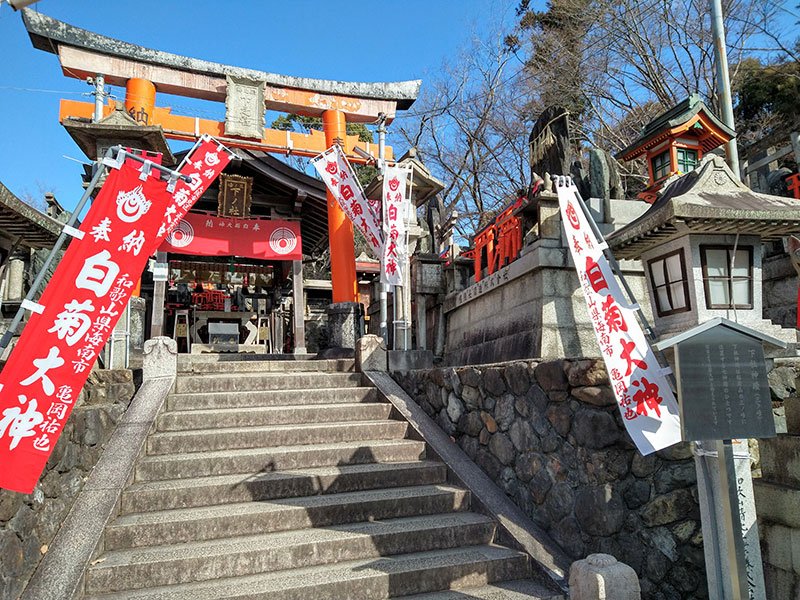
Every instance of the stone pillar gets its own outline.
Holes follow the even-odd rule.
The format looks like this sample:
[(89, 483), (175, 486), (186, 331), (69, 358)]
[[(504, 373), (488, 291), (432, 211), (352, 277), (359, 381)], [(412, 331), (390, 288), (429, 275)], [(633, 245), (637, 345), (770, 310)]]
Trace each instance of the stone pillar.
[[(698, 498), (700, 506), (708, 587), (710, 600), (726, 600), (733, 597), (730, 569), (735, 568), (730, 559), (723, 495), (728, 493), (727, 484), (723, 486), (718, 449), (721, 443), (713, 441), (704, 441), (695, 456), (698, 484)], [(733, 526), (742, 528), (744, 545), (743, 549), (747, 580), (743, 582), (743, 590), (747, 591), (749, 585), (750, 599), (765, 600), (764, 579), (751, 473), (751, 463), (746, 440), (734, 440), (733, 452), (738, 501), (733, 510), (738, 512), (738, 519), (733, 518)]]
[(383, 338), (376, 335), (368, 334), (358, 339), (356, 343), (355, 356), (355, 365), (356, 371), (362, 372), (367, 371), (377, 371), (386, 372), (388, 367), (386, 347)]
[[(335, 197), (328, 190), (327, 195), (327, 206), (332, 288), (332, 298), (334, 303), (354, 302), (358, 298), (353, 239), (354, 233), (352, 224), (339, 205)], [(325, 110), (322, 115), (325, 138), (328, 147), (339, 143), (346, 152), (346, 125), (344, 113), (337, 110)], [(354, 344), (349, 347), (354, 349)]]
[(427, 349), (427, 326), (426, 303), (426, 296), (422, 294), (417, 294), (416, 310), (417, 312), (417, 335), (416, 344), (417, 348), (422, 350)]
[(569, 577), (570, 600), (641, 600), (641, 592), (638, 578), (634, 570), (629, 566), (616, 560), (613, 556), (606, 554), (591, 554), (585, 559), (574, 562), (571, 567)]
[(361, 336), (362, 329), (360, 321), (362, 313), (361, 304), (354, 302), (340, 302), (329, 305), (327, 311), (328, 318), (329, 346), (321, 355), (326, 358), (353, 357), (357, 339)]
[(178, 354), (176, 341), (168, 337), (162, 336), (147, 340), (144, 344), (143, 375), (144, 380), (170, 377), (175, 378), (177, 373), (177, 358)]
[(301, 260), (292, 261), (293, 277), (294, 327), (294, 354), (306, 354), (305, 329), (304, 323), (305, 309), (303, 286), (302, 264)]
[[(163, 335), (165, 297), (167, 281), (154, 281), (154, 293), (152, 309), (150, 337), (155, 338)], [(156, 263), (165, 263), (167, 258), (166, 252), (156, 252)]]
[(11, 259), (9, 263), (7, 274), (7, 278), (5, 300), (14, 301), (20, 301), (25, 297), (24, 286), (24, 261), (17, 259)]
[(787, 433), (773, 438), (759, 440), (762, 477), (753, 483), (761, 533), (766, 597), (770, 600), (800, 597), (800, 542), (800, 512), (797, 508), (800, 504), (800, 474), (795, 467), (800, 450), (800, 398), (792, 396), (785, 399)]

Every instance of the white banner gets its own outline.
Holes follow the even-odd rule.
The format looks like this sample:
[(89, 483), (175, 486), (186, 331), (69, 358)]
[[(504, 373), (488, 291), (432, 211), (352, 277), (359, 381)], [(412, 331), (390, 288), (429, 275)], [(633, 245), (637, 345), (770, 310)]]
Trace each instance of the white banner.
[(640, 452), (645, 455), (682, 441), (678, 406), (662, 368), (658, 362), (636, 318), (636, 306), (629, 306), (616, 279), (599, 243), (581, 207), (577, 189), (570, 179), (559, 178), (557, 187), (560, 209), (567, 240), (586, 300), (589, 313), (617, 402), (628, 432)]
[(381, 257), (383, 250), (383, 237), (379, 220), (377, 214), (366, 197), (349, 163), (338, 145), (334, 145), (325, 152), (311, 161), (329, 190), (352, 223), (356, 226), (365, 238), (377, 257)]
[(410, 204), (406, 197), (407, 186), (410, 169), (396, 166), (386, 167), (383, 177), (382, 202), (383, 208), (383, 231), (385, 241), (382, 260), (381, 282), (391, 285), (403, 285), (403, 272), (408, 262), (407, 257), (406, 221)]

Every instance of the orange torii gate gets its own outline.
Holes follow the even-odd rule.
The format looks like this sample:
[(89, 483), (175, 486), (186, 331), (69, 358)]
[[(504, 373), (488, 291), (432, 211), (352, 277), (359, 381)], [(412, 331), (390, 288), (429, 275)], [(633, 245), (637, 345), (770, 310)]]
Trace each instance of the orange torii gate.
[[(64, 75), (81, 79), (90, 78), (126, 88), (125, 109), (133, 119), (145, 125), (159, 125), (167, 139), (195, 141), (205, 133), (217, 138), (227, 146), (310, 157), (316, 156), (335, 143), (340, 144), (351, 162), (364, 163), (366, 159), (354, 152), (357, 148), (369, 154), (377, 153), (377, 145), (359, 141), (358, 137), (346, 134), (346, 122), (373, 123), (382, 116), (391, 123), (397, 111), (409, 108), (419, 94), (420, 80), (385, 83), (342, 82), (289, 76), (220, 64), (141, 47), (78, 28), (26, 8), (21, 15), (34, 47), (58, 55)], [(328, 225), (334, 302), (356, 301), (357, 289), (352, 225), (329, 192), (328, 197)], [(156, 107), (156, 92), (226, 103), (225, 122), (172, 114), (169, 107)], [(264, 128), (264, 110), (272, 110), (322, 117), (324, 131), (312, 131), (307, 134)], [(99, 120), (114, 110), (114, 105), (61, 100), (60, 120), (79, 119)], [(386, 146), (385, 159), (393, 159), (392, 148)]]

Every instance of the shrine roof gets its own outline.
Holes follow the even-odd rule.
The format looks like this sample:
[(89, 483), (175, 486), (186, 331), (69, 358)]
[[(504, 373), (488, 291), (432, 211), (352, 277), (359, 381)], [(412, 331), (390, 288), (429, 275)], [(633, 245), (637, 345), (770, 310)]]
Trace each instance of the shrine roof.
[[(266, 152), (236, 148), (231, 150), (238, 156), (225, 168), (224, 173), (253, 177), (251, 214), (252, 218), (285, 218), (300, 220), (303, 254), (314, 255), (327, 246), (328, 238), (327, 197), (324, 183), (298, 170)], [(216, 212), (218, 205), (219, 183), (215, 182), (198, 201), (194, 209), (201, 211)], [(182, 160), (187, 151), (176, 153), (176, 160)]]
[(408, 109), (418, 97), (421, 80), (393, 82), (350, 82), (299, 77), (278, 74), (252, 69), (232, 66), (179, 55), (148, 48), (115, 39), (67, 24), (30, 9), (22, 9), (22, 17), (34, 47), (58, 55), (58, 46), (63, 45), (92, 51), (107, 55), (203, 75), (240, 77), (262, 81), (270, 85), (359, 98), (396, 101), (399, 109)]
[(666, 181), (663, 193), (643, 215), (606, 237), (617, 258), (635, 259), (651, 248), (688, 233), (737, 234), (759, 235), (764, 242), (800, 231), (800, 200), (754, 192), (737, 180), (720, 156), (707, 155), (695, 170), (683, 176), (674, 176)]
[(37, 249), (52, 247), (59, 236), (63, 227), (63, 224), (30, 206), (15, 196), (10, 190), (0, 183), (0, 236), (10, 239), (13, 243), (20, 237), (20, 245)]
[[(644, 127), (637, 139), (615, 155), (618, 160), (630, 160), (648, 147), (655, 145), (664, 139), (665, 135), (672, 133), (682, 133), (675, 130), (683, 125), (689, 125), (697, 115), (701, 114), (710, 126), (718, 131), (717, 137), (729, 139), (735, 137), (735, 131), (728, 127), (714, 115), (697, 94), (692, 94), (681, 102), (658, 116)], [(703, 149), (707, 151), (720, 144), (718, 142)]]

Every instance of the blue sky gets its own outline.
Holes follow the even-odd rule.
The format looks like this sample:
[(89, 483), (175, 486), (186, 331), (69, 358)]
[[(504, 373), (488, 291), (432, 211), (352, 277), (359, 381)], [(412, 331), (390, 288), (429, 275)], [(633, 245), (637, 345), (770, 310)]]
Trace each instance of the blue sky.
[[(383, 0), (362, 1), (270, 0), (194, 0), (143, 0), (125, 4), (79, 0), (42, 0), (32, 7), (53, 18), (117, 39), (178, 54), (277, 73), (318, 78), (363, 81), (389, 81), (423, 78), (468, 41), (488, 20), (513, 17), (514, 0), (406, 0), (402, 3)], [(82, 193), (79, 164), (61, 156), (87, 160), (57, 120), (60, 98), (91, 101), (87, 83), (63, 76), (56, 56), (33, 48), (19, 14), (4, 3), (0, 5), (0, 109), (0, 181), (20, 197), (27, 191), (39, 197), (39, 187), (53, 192), (65, 208), (73, 208)], [(174, 112), (224, 120), (224, 105), (159, 95), (156, 104), (172, 106)], [(112, 92), (124, 98), (124, 89), (112, 88)], [(390, 132), (388, 144), (396, 143)]]

